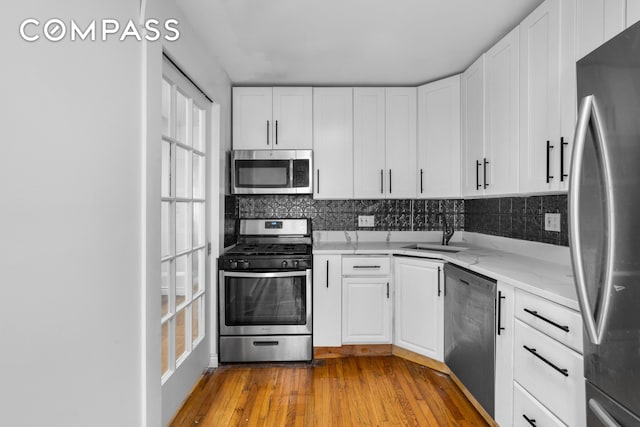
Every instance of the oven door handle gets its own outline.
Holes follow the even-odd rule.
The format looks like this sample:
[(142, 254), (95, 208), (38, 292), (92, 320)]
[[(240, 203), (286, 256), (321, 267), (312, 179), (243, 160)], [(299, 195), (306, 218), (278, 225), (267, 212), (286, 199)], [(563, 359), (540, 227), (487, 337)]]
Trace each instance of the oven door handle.
[(305, 270), (301, 271), (274, 272), (234, 272), (222, 271), (223, 277), (233, 277), (256, 278), (267, 278), (290, 277), (296, 277), (307, 276), (311, 270)]

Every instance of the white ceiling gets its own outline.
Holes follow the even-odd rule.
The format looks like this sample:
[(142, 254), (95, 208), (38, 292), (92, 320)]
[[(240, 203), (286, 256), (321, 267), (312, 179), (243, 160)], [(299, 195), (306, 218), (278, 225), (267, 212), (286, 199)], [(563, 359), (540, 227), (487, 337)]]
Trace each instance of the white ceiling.
[(187, 20), (209, 47), (235, 85), (416, 85), (461, 72), (533, 10), (543, 0), (175, 0)]

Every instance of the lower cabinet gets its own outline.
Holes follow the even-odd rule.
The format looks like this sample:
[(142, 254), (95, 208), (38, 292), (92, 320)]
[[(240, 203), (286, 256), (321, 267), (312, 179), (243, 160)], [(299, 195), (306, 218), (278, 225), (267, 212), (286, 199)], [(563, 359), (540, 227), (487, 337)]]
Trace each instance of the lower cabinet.
[(388, 277), (345, 277), (342, 281), (343, 289), (342, 300), (342, 344), (391, 344), (391, 314), (390, 285)]
[(502, 427), (510, 426), (512, 422), (513, 404), (513, 354), (515, 289), (511, 285), (499, 281), (497, 284), (496, 307), (495, 378), (495, 398), (494, 419)]
[(317, 347), (337, 347), (342, 346), (342, 255), (313, 255), (313, 345)]
[(394, 335), (393, 344), (439, 361), (444, 361), (444, 327), (443, 323), (444, 299), (443, 287), (444, 283), (443, 272), (443, 263), (419, 258), (394, 257), (394, 286), (395, 290), (394, 299), (395, 303), (394, 316)]

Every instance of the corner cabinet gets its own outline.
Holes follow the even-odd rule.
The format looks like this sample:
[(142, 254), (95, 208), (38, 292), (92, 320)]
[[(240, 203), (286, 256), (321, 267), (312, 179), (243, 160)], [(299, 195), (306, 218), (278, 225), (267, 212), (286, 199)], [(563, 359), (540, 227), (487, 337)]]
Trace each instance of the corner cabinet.
[(312, 149), (312, 87), (234, 87), (232, 104), (233, 122), (232, 126), (233, 134), (233, 149), (239, 150), (244, 149)]
[(313, 88), (313, 147), (315, 176), (314, 199), (353, 199), (353, 88)]
[(338, 347), (342, 345), (342, 255), (313, 255), (313, 346), (318, 347)]
[(415, 198), (416, 180), (415, 176), (416, 130), (417, 110), (416, 101), (417, 88), (354, 88), (353, 169), (354, 197), (368, 199), (393, 198)]
[(403, 348), (439, 361), (443, 361), (444, 347), (444, 298), (443, 289), (444, 285), (443, 268), (443, 263), (424, 259), (394, 256), (394, 284), (395, 291), (394, 344)]
[(418, 161), (417, 172), (417, 198), (455, 198), (461, 196), (460, 179), (460, 76), (458, 75), (418, 87), (418, 116), (417, 157)]
[(392, 339), (391, 294), (391, 286), (389, 274), (390, 268), (389, 256), (343, 256), (342, 299), (342, 344), (390, 344)]

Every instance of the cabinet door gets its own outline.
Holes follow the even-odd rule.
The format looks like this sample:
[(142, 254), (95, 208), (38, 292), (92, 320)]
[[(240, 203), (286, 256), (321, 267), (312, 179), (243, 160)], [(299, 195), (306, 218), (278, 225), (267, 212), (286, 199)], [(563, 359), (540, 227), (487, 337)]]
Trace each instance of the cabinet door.
[(367, 199), (385, 198), (385, 179), (384, 175), (386, 167), (385, 162), (385, 88), (354, 88), (354, 138), (353, 163), (354, 197)]
[(515, 28), (488, 51), (485, 55), (485, 81), (486, 85), (485, 102), (485, 141), (484, 150), (486, 162), (483, 166), (483, 174), (485, 194), (505, 194), (518, 192), (518, 113), (519, 49), (519, 28)]
[(627, 0), (626, 19), (626, 23), (627, 27), (629, 27), (639, 21), (640, 21), (640, 1), (634, 0)]
[(497, 318), (495, 372), (495, 420), (501, 426), (506, 426), (511, 425), (513, 410), (513, 351), (514, 329), (514, 309), (515, 293), (513, 287), (503, 282), (498, 282), (497, 287), (497, 307), (496, 314)]
[(272, 87), (233, 87), (233, 106), (232, 110), (233, 114), (233, 149), (237, 150), (248, 149), (272, 149)]
[(576, 2), (576, 41), (577, 45), (576, 54), (576, 60), (580, 59), (623, 30), (626, 26), (625, 18), (626, 12), (626, 4), (625, 0), (580, 0)]
[(314, 165), (316, 170), (314, 194), (315, 199), (353, 199), (353, 123), (352, 88), (313, 88), (313, 121), (314, 125), (313, 134)]
[(342, 314), (341, 255), (314, 255), (313, 260), (313, 345), (317, 347), (337, 347), (342, 345), (341, 332)]
[(444, 333), (444, 296), (442, 291), (443, 279), (442, 263), (433, 262), (422, 259), (394, 257), (395, 265), (394, 297), (395, 305), (395, 325), (394, 344), (398, 346), (426, 356), (439, 361), (443, 361)]
[(390, 285), (388, 277), (369, 277), (365, 278), (351, 277), (344, 277), (343, 282), (342, 329), (342, 344), (391, 344), (391, 314)]
[[(522, 21), (520, 25), (520, 125), (520, 153), (519, 158), (520, 192), (546, 191), (556, 189), (559, 176), (555, 154), (560, 148), (559, 136), (560, 132), (559, 90), (560, 76), (559, 60), (560, 30), (559, 24), (560, 8), (559, 0), (547, 0)], [(547, 156), (549, 156), (549, 163), (547, 167)], [(550, 146), (547, 150), (547, 140)]]
[(312, 87), (273, 87), (273, 149), (312, 149)]
[(418, 160), (417, 181), (417, 198), (451, 198), (460, 197), (460, 75), (418, 87), (418, 133), (417, 156)]
[(474, 62), (462, 75), (461, 87), (462, 125), (462, 190), (463, 196), (475, 196), (483, 194), (483, 173), (484, 127), (484, 66), (485, 56), (483, 55)]
[(417, 101), (417, 90), (414, 86), (410, 88), (387, 88), (385, 93), (386, 115), (386, 139), (385, 143), (386, 162), (387, 198), (414, 198), (416, 193), (416, 165)]

